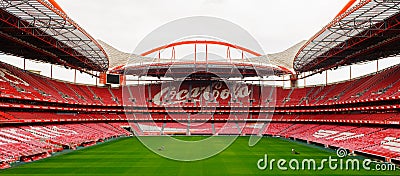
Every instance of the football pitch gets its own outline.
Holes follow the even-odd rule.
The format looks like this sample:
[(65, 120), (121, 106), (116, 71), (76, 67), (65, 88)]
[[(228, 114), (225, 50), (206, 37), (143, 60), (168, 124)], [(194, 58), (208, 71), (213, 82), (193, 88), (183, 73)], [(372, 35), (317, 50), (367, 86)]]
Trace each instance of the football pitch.
[[(257, 166), (257, 162), (267, 154), (269, 160), (275, 159), (277, 162), (280, 158), (288, 161), (295, 159), (301, 163), (303, 159), (315, 159), (318, 167), (323, 159), (327, 159), (331, 156), (334, 158), (339, 159), (336, 155), (335, 151), (314, 146), (293, 141), (278, 138), (264, 137), (255, 147), (249, 147), (248, 144), (249, 137), (240, 137), (230, 146), (227, 149), (215, 156), (204, 160), (191, 162), (183, 162), (167, 159), (155, 154), (142, 145), (138, 139), (134, 138), (124, 138), (108, 142), (98, 145), (67, 153), (30, 163), (17, 166), (0, 172), (1, 176), (10, 175), (158, 175), (174, 176), (183, 175), (272, 175), (282, 174), (287, 175), (394, 175), (398, 175), (399, 171), (376, 171), (360, 169), (361, 170), (346, 170), (346, 168), (333, 170), (329, 168), (328, 163), (324, 163), (325, 168), (322, 170), (305, 169), (293, 170), (289, 168), (285, 171), (280, 170), (275, 161), (273, 169), (268, 168), (264, 170), (260, 170)], [(193, 141), (202, 139), (206, 137), (178, 137), (179, 139)], [(295, 149), (300, 154), (292, 154), (291, 149)], [(364, 158), (357, 157), (361, 162)], [(356, 157), (347, 157), (347, 159)]]

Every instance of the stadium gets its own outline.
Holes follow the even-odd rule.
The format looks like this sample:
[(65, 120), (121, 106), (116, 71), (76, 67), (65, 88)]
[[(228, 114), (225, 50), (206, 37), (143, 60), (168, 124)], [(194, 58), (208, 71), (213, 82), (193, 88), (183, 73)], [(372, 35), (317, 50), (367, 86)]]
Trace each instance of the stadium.
[[(190, 17), (172, 22), (159, 28), (143, 41), (132, 54), (119, 51), (106, 43), (95, 39), (65, 13), (62, 7), (53, 0), (0, 0), (0, 123), (0, 175), (268, 175), (294, 175), (397, 175), (400, 162), (400, 80), (400, 67), (397, 56), (400, 52), (400, 0), (350, 0), (334, 19), (308, 39), (283, 52), (275, 54), (265, 54), (248, 33), (241, 28), (222, 19), (207, 17)], [(210, 36), (200, 36), (181, 24), (198, 27), (199, 22), (210, 24)], [(34, 69), (27, 69), (28, 62), (48, 67), (49, 74), (45, 75)], [(357, 73), (359, 67), (367, 64), (372, 65), (371, 73), (361, 75)], [(220, 26), (227, 26), (220, 36), (211, 36)], [(59, 78), (54, 75), (57, 69), (70, 70)], [(169, 34), (167, 41), (156, 41), (161, 34)], [(93, 84), (80, 84), (81, 74)], [(329, 80), (342, 74), (345, 79), (338, 81)], [(312, 85), (306, 82), (315, 79), (318, 83)], [(62, 80), (67, 76), (74, 81)], [(11, 64), (20, 59), (19, 64)]]

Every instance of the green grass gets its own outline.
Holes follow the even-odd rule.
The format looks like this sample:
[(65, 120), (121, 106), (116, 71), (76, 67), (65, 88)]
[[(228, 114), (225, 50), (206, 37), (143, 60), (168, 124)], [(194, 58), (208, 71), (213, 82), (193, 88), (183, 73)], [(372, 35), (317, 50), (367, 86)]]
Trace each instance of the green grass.
[[(305, 158), (314, 159), (318, 162), (323, 158), (337, 155), (332, 151), (291, 141), (275, 138), (263, 138), (255, 147), (248, 147), (248, 137), (239, 137), (232, 145), (221, 153), (208, 159), (194, 162), (181, 162), (168, 159), (159, 156), (150, 151), (140, 143), (138, 139), (134, 138), (126, 138), (110, 142), (57, 156), (27, 164), (22, 165), (9, 169), (0, 172), (1, 176), (10, 175), (166, 175), (170, 176), (187, 175), (275, 175), (279, 174), (294, 175), (399, 175), (399, 171), (391, 171), (381, 172), (360, 170), (362, 171), (331, 170), (327, 168), (321, 171), (305, 170), (307, 171), (278, 171), (276, 164), (274, 170), (266, 170), (262, 171), (257, 168), (257, 161), (267, 153), (270, 159), (285, 159), (289, 160), (295, 158), (300, 160)], [(199, 140), (204, 137), (178, 137), (179, 139), (190, 140)], [(292, 147), (301, 153), (297, 155), (291, 154)]]

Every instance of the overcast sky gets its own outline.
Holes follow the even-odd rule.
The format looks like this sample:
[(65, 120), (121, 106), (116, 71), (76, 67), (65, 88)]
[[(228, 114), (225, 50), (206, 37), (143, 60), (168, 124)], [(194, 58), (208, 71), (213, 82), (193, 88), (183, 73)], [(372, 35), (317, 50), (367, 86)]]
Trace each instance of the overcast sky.
[(171, 21), (186, 17), (195, 16), (209, 16), (221, 18), (235, 23), (243, 28), (256, 38), (263, 48), (265, 53), (273, 53), (282, 51), (303, 40), (307, 40), (324, 26), (328, 24), (345, 5), (349, 0), (288, 0), (284, 1), (280, 0), (111, 0), (56, 0), (66, 13), (96, 39), (100, 39), (125, 52), (132, 52), (140, 41), (148, 34), (158, 27)]

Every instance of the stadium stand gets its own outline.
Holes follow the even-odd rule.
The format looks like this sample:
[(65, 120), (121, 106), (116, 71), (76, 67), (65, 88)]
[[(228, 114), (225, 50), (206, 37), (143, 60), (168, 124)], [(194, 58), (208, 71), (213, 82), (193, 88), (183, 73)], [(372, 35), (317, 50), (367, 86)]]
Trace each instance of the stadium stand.
[(208, 122), (202, 123), (191, 122), (189, 128), (191, 136), (192, 135), (210, 135), (214, 134), (213, 127), (212, 128), (212, 123)]
[[(136, 135), (166, 135), (170, 134), (193, 135), (245, 135), (258, 134), (259, 129), (265, 135), (286, 137), (323, 145), (327, 147), (342, 147), (354, 151), (389, 158), (398, 158), (400, 154), (398, 141), (399, 135), (397, 129), (385, 126), (367, 127), (360, 127), (359, 124), (400, 124), (400, 117), (395, 110), (400, 86), (395, 76), (400, 72), (400, 66), (395, 66), (384, 70), (376, 74), (363, 77), (346, 82), (324, 86), (296, 89), (284, 89), (277, 87), (276, 114), (271, 118), (272, 122), (264, 128), (265, 123), (253, 123), (243, 124), (243, 119), (259, 119), (258, 111), (245, 116), (234, 116), (238, 121), (226, 123), (229, 111), (222, 109), (228, 107), (240, 107), (247, 106), (255, 108), (261, 107), (263, 103), (256, 93), (251, 94), (252, 103), (239, 103), (218, 99), (214, 102), (204, 102), (206, 107), (219, 107), (216, 114), (188, 114), (179, 110), (169, 115), (165, 114), (163, 110), (156, 110), (159, 106), (154, 102), (142, 101), (133, 86), (129, 87), (131, 98), (137, 100), (129, 106), (147, 106), (151, 113), (134, 113), (125, 115), (121, 102), (123, 87), (118, 89), (74, 84), (51, 79), (25, 71), (4, 63), (0, 63), (2, 67), (0, 80), (1, 88), (1, 103), (0, 122), (5, 123), (17, 123), (11, 127), (2, 128), (0, 135), (1, 162), (0, 167), (5, 168), (9, 167), (9, 163), (17, 161), (31, 161), (50, 156), (52, 152), (69, 148), (74, 149), (80, 146), (88, 146), (109, 138), (130, 135), (129, 129)], [(154, 96), (160, 88), (144, 86), (146, 90), (151, 90), (151, 94), (145, 94)], [(35, 108), (43, 111), (27, 111), (23, 108)], [(196, 107), (202, 104), (193, 103), (191, 107)], [(328, 110), (335, 113), (320, 113)], [(305, 122), (312, 122), (317, 124), (302, 124)], [(348, 109), (348, 105), (353, 106), (353, 110)], [(64, 122), (60, 124), (51, 124), (55, 122)], [(212, 122), (195, 122), (208, 120)], [(155, 119), (156, 123), (148, 122)], [(35, 123), (48, 123), (39, 125)], [(183, 121), (178, 123), (174, 120)]]
[(274, 136), (282, 136), (289, 138), (297, 139), (306, 141), (310, 143), (317, 143), (328, 147), (345, 148), (353, 152), (355, 151), (383, 157), (394, 158), (398, 157), (400, 155), (399, 150), (399, 129), (395, 128), (364, 127), (355, 126), (335, 125), (307, 124), (298, 124), (276, 123), (271, 123), (265, 133)]
[[(160, 84), (151, 84), (136, 86), (122, 86), (118, 88), (89, 86), (70, 83), (52, 79), (26, 71), (5, 63), (0, 63), (0, 122), (2, 126), (0, 132), (0, 168), (8, 168), (12, 162), (21, 161), (28, 162), (47, 157), (53, 152), (96, 144), (110, 138), (131, 135), (167, 135), (171, 134), (188, 135), (249, 135), (260, 134), (285, 137), (335, 148), (345, 148), (349, 150), (394, 159), (400, 159), (400, 132), (396, 125), (400, 125), (400, 118), (398, 114), (400, 94), (399, 65), (388, 68), (373, 74), (343, 82), (329, 85), (300, 88), (288, 88), (274, 87), (276, 99), (262, 99), (261, 90), (271, 88), (267, 86), (241, 84), (240, 86), (248, 89), (248, 96), (240, 97), (236, 96), (204, 98), (205, 92), (200, 92), (197, 97), (169, 97), (161, 93), (162, 88)], [(65, 59), (76, 61), (77, 65), (71, 65), (63, 61), (58, 60), (54, 63), (86, 71), (83, 67), (89, 67), (93, 70), (106, 71), (108, 66), (108, 59), (103, 48), (84, 31), (76, 30), (84, 39), (88, 39), (93, 46), (96, 57), (84, 52), (85, 57), (79, 59), (74, 51), (70, 53), (64, 50), (77, 48), (64, 43), (62, 47), (55, 47), (50, 43), (41, 43), (40, 53), (58, 52)], [(308, 50), (306, 46), (319, 44), (313, 41), (326, 34), (321, 32), (302, 48), (295, 60), (294, 70), (306, 71), (332, 68), (334, 62), (330, 61), (347, 55), (331, 55), (319, 65), (310, 61), (320, 57), (315, 50)], [(390, 4), (383, 5), (365, 1), (365, 8), (353, 9), (369, 19), (384, 16), (378, 23), (398, 18), (398, 12), (387, 10), (383, 14), (375, 13), (375, 8), (390, 9)], [(174, 92), (192, 89), (205, 90), (213, 87), (219, 91), (228, 87), (219, 81), (196, 81), (184, 84)], [(37, 44), (32, 39), (41, 37), (25, 31), (25, 37), (16, 35), (20, 29), (14, 27), (5, 34), (10, 41), (15, 42), (24, 39), (28, 46)], [(270, 123), (252, 121), (245, 124), (245, 120), (266, 120), (261, 117), (262, 107), (268, 107), (274, 104), (274, 113)], [(30, 56), (37, 60), (52, 62), (43, 57), (15, 49), (7, 51), (19, 56)], [(7, 10), (3, 8), (0, 12), (12, 18), (17, 17), (22, 9)], [(381, 40), (372, 35), (356, 49), (371, 49), (365, 45), (374, 40)], [(322, 30), (334, 33), (339, 31), (331, 31), (336, 23), (333, 23)], [(229, 116), (232, 107), (241, 112), (233, 116)], [(389, 28), (383, 31), (382, 38), (389, 37)], [(74, 29), (79, 28), (74, 22), (69, 19), (67, 21)], [(390, 51), (381, 52), (390, 55), (399, 50), (394, 48)], [(40, 4), (36, 4), (37, 8), (29, 5), (28, 9), (45, 8)], [(210, 110), (197, 110), (200, 108), (215, 108), (215, 113)], [(64, 20), (50, 11), (46, 12), (56, 16), (55, 20)], [(374, 54), (365, 56), (370, 60), (375, 60)], [(12, 27), (14, 25), (3, 20), (2, 24)], [(338, 48), (350, 52), (355, 52), (351, 48)], [(348, 38), (350, 42), (359, 37), (356, 35)], [(129, 101), (124, 101), (123, 93), (129, 96)], [(168, 105), (172, 112), (167, 112), (163, 105)], [(387, 42), (381, 42), (382, 46), (392, 46)], [(31, 19), (27, 17), (20, 24), (24, 24)], [(325, 47), (327, 53), (335, 48)], [(353, 63), (355, 59), (348, 59), (347, 64)], [(315, 53), (309, 59), (307, 52)], [(44, 15), (45, 11), (39, 11), (38, 15)], [(365, 29), (373, 33), (379, 30)], [(87, 49), (86, 43), (81, 49)], [(186, 107), (181, 109), (176, 107)]]
[[(70, 104), (82, 104), (112, 106), (117, 106), (121, 105), (122, 95), (122, 88), (118, 89), (114, 89), (82, 85), (75, 85), (47, 78), (21, 70), (17, 68), (4, 63), (0, 63), (3, 68), (1, 71), (3, 76), (1, 79), (1, 97), (9, 97), (18, 99), (65, 103)], [(348, 103), (367, 101), (380, 101), (383, 97), (393, 99), (398, 99), (397, 93), (400, 89), (399, 82), (394, 75), (400, 74), (400, 66), (394, 66), (394, 67), (386, 69), (377, 74), (368, 76), (343, 83), (319, 87), (295, 89), (288, 89), (276, 88), (277, 93), (276, 104), (277, 107), (285, 107), (294, 106), (298, 107), (307, 106), (324, 105)], [(211, 106), (218, 105), (222, 107), (227, 106), (257, 106), (260, 104), (252, 103), (238, 103), (228, 102), (222, 99), (217, 99), (217, 102), (206, 102), (204, 106)], [(138, 92), (134, 92), (132, 98), (136, 100), (135, 105), (150, 105), (140, 100), (139, 96), (135, 95)], [(257, 101), (259, 99), (257, 94), (251, 94), (250, 99)], [(158, 90), (152, 87), (152, 96), (146, 99), (151, 99)], [(156, 106), (153, 101), (152, 106)]]
[[(175, 94), (168, 94), (170, 90), (162, 92), (163, 87), (158, 83), (154, 84), (122, 86), (118, 88), (92, 86), (75, 84), (49, 78), (0, 62), (0, 168), (9, 168), (11, 163), (21, 161), (28, 162), (48, 157), (55, 152), (94, 145), (111, 138), (133, 135), (256, 135), (261, 134), (294, 139), (333, 148), (345, 148), (351, 151), (400, 161), (400, 116), (398, 112), (400, 108), (400, 64), (375, 73), (343, 82), (319, 86), (300, 88), (293, 86), (289, 89), (260, 85), (241, 83), (245, 96), (230, 95), (205, 98), (213, 88), (219, 96), (227, 86), (220, 81), (200, 80), (186, 82), (180, 87), (173, 87)], [(119, 70), (109, 70), (109, 59), (102, 47), (89, 35), (73, 21), (50, 5), (41, 3), (18, 3), (14, 1), (5, 1), (0, 9), (1, 19), (0, 52), (25, 58), (47, 62), (79, 70), (90, 74), (92, 70), (102, 72)], [(399, 1), (372, 1), (368, 0), (339, 15), (335, 20), (318, 33), (301, 48), (294, 60), (293, 69), (297, 72), (315, 71), (316, 73), (336, 67), (399, 54), (399, 45), (391, 43), (398, 40), (400, 35), (394, 35), (392, 31), (399, 31)], [(47, 21), (68, 25), (68, 29), (64, 26), (44, 32), (39, 30), (45, 25), (42, 21)], [(180, 91), (186, 92), (190, 89), (198, 89), (197, 95), (193, 97), (178, 97)], [(276, 98), (263, 98), (262, 91), (273, 88)], [(271, 69), (281, 74), (294, 74), (284, 66)], [(353, 35), (344, 35), (342, 24), (348, 25)], [(366, 19), (361, 23), (346, 23), (358, 19)], [(265, 113), (274, 114), (269, 120), (264, 118)], [(70, 42), (69, 36), (77, 36), (76, 42)]]
[(66, 148), (71, 149), (76, 149), (76, 147), (93, 145), (97, 142), (101, 142), (107, 139), (117, 137), (130, 135), (130, 133), (121, 127), (124, 124), (116, 123), (109, 124), (105, 123), (85, 123), (83, 124), (66, 124), (62, 125), (56, 124), (50, 124), (42, 126), (37, 125), (12, 127), (2, 127), (0, 131), (0, 167), (5, 168), (10, 166), (5, 163), (11, 163), (17, 161), (22, 161), (27, 162), (49, 157), (54, 152), (61, 151)]

